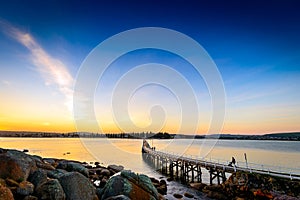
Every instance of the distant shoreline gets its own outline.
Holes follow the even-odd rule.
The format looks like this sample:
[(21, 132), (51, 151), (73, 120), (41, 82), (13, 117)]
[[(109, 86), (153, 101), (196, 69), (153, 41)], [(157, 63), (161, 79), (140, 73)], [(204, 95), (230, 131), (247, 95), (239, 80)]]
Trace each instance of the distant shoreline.
[(219, 134), (207, 135), (191, 135), (179, 134), (159, 133), (146, 132), (140, 133), (115, 133), (103, 134), (84, 132), (59, 133), (43, 132), (16, 131), (15, 131), (0, 131), (0, 137), (9, 137), (32, 138), (97, 138), (120, 139), (144, 139), (142, 138), (151, 139), (211, 139), (234, 140), (268, 140), (291, 141), (300, 141), (300, 132), (284, 133), (273, 133), (261, 135), (251, 135), (229, 134), (223, 134), (217, 135)]

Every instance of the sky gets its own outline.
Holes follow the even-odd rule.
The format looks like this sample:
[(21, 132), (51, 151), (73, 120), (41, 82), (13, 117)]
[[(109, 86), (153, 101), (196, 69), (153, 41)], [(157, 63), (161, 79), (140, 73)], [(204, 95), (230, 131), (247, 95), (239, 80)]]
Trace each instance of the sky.
[[(74, 88), (82, 67), (88, 56), (97, 45), (111, 37), (124, 31), (145, 27), (159, 27), (174, 30), (188, 36), (201, 45), (215, 64), (222, 79), (226, 96), (224, 118), (219, 133), (257, 134), (300, 131), (300, 4), (297, 0), (277, 1), (185, 1), (181, 0), (163, 1), (66, 1), (46, 0), (10, 1), (0, 0), (0, 130), (11, 130), (65, 132), (78, 131), (115, 132), (164, 131), (173, 133), (204, 134), (208, 132), (212, 119), (217, 112), (213, 110), (211, 95), (205, 80), (186, 59), (174, 53), (158, 49), (139, 49), (121, 56), (112, 63), (100, 78), (94, 93), (93, 106), (99, 129), (89, 126), (88, 122), (78, 130), (77, 122), (74, 118)], [(189, 99), (189, 88), (194, 93), (195, 99)], [(136, 84), (130, 92), (128, 83)], [(169, 85), (157, 84), (166, 80)], [(186, 117), (183, 113), (189, 113)]]

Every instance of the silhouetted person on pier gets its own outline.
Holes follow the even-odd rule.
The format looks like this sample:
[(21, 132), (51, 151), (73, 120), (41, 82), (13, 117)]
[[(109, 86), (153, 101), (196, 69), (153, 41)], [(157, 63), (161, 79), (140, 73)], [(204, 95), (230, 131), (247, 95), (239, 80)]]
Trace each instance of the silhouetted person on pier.
[(236, 165), (236, 161), (234, 157), (232, 157), (232, 164), (235, 165)]
[(232, 160), (229, 164), (229, 166), (236, 166), (236, 161), (234, 157), (232, 157)]

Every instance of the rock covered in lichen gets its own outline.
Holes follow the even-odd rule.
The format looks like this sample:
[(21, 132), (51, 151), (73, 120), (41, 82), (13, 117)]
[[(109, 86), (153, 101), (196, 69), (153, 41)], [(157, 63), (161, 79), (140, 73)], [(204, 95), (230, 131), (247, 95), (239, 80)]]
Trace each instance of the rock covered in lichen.
[(62, 176), (58, 179), (66, 195), (66, 199), (68, 200), (72, 200), (93, 199), (98, 199), (96, 195), (96, 190), (93, 186), (91, 182), (84, 176), (81, 174), (77, 172), (69, 172)]
[(156, 200), (160, 198), (156, 189), (153, 185), (149, 177), (145, 175), (141, 174), (140, 175), (130, 171), (124, 170), (117, 174), (116, 174), (110, 178), (103, 189), (101, 196), (101, 199), (106, 199), (115, 197), (120, 195), (124, 195), (130, 199), (151, 200), (149, 199)]
[(38, 186), (35, 193), (39, 199), (56, 200), (65, 200), (66, 198), (65, 192), (57, 179), (51, 179)]
[(24, 153), (16, 150), (12, 150), (0, 149), (0, 177), (6, 179), (6, 178), (10, 178), (14, 180), (19, 182), (23, 181), (27, 179), (31, 172), (37, 169), (35, 159), (31, 156)]

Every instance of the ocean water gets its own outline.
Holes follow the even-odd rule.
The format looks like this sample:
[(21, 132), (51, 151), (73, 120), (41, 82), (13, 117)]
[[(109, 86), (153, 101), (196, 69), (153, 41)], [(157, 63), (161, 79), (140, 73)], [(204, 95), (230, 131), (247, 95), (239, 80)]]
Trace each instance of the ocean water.
[[(245, 152), (248, 161), (248, 165), (259, 168), (272, 169), (300, 174), (300, 142), (294, 141), (263, 141), (241, 140), (204, 140), (176, 139), (174, 140), (148, 140), (151, 146), (155, 146), (157, 150), (165, 151), (179, 155), (195, 157), (211, 161), (227, 164), (231, 161), (231, 156), (235, 157), (237, 164), (241, 166), (245, 164)], [(44, 157), (51, 157), (91, 162), (98, 161), (104, 165), (115, 164), (123, 165), (127, 169), (129, 169), (139, 173), (143, 173), (153, 177), (160, 178), (165, 176), (160, 174), (143, 160), (141, 152), (142, 140), (136, 139), (117, 139), (95, 138), (0, 138), (0, 148), (11, 148), (21, 150), (28, 149), (30, 154), (34, 154)], [(199, 199), (207, 199), (201, 194), (190, 190), (190, 189), (175, 182), (169, 183), (168, 199), (172, 199), (171, 193), (178, 189), (183, 193), (186, 191), (193, 193)], [(203, 181), (209, 183), (208, 174), (203, 169)]]

